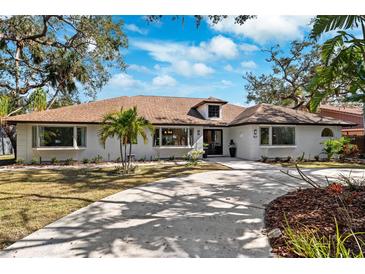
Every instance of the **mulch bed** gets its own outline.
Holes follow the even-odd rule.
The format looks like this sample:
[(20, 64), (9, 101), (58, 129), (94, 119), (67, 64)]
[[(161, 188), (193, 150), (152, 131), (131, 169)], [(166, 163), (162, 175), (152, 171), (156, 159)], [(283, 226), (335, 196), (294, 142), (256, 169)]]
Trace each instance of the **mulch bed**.
[[(360, 187), (355, 190), (344, 187), (342, 194), (335, 194), (327, 189), (318, 189), (312, 188), (304, 189), (300, 189), (277, 198), (268, 205), (265, 212), (265, 225), (268, 232), (278, 227), (283, 232), (286, 225), (285, 217), (291, 229), (298, 231), (304, 228), (312, 229), (320, 235), (326, 236), (335, 235), (336, 228), (334, 217), (337, 220), (340, 232), (347, 232), (351, 227), (354, 232), (365, 232), (365, 187)], [(286, 245), (285, 236), (282, 235), (278, 237), (269, 239), (274, 253), (281, 257), (299, 257)], [(343, 206), (337, 197), (341, 197), (352, 218), (350, 223), (345, 215)], [(353, 241), (349, 240), (347, 247), (356, 250), (358, 245)], [(358, 237), (365, 241), (365, 236), (362, 235)]]

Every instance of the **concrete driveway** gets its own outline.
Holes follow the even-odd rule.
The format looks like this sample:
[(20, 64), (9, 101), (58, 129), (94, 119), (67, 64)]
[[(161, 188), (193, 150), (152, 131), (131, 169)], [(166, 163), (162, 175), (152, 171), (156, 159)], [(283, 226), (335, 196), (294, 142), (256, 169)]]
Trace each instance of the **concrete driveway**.
[[(191, 175), (183, 178), (171, 178), (120, 192), (79, 210), (47, 226), (10, 246), (0, 253), (0, 257), (271, 257), (270, 248), (266, 237), (263, 233), (263, 217), (265, 204), (279, 196), (304, 184), (281, 173), (279, 169), (268, 165), (245, 161), (237, 161), (228, 158), (224, 160), (215, 159), (215, 161), (223, 161), (226, 165), (237, 168), (236, 170), (216, 171)], [(325, 173), (315, 170), (315, 176), (320, 177)]]

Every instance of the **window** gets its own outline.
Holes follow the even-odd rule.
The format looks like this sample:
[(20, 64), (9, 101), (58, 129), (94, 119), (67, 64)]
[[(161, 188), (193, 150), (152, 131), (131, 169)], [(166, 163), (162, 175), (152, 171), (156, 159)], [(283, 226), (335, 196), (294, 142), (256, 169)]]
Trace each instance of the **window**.
[(77, 127), (77, 146), (82, 147), (86, 147), (86, 127)]
[(72, 127), (39, 127), (39, 143), (41, 147), (58, 147), (73, 146), (73, 132), (74, 128)]
[(64, 126), (32, 126), (32, 148), (43, 147), (86, 147), (87, 129), (86, 127)]
[(263, 145), (269, 145), (269, 128), (267, 127), (265, 128), (260, 128), (260, 144)]
[(274, 126), (272, 127), (261, 127), (260, 130), (260, 145), (295, 145), (295, 127), (282, 127)]
[(37, 126), (32, 126), (32, 148), (36, 148), (38, 146), (37, 139)]
[(216, 105), (208, 105), (208, 117), (211, 118), (213, 117), (218, 118), (220, 117), (220, 106)]
[(194, 142), (194, 129), (192, 128), (190, 128), (189, 135), (189, 145), (192, 146), (193, 146)]
[(161, 132), (162, 140), (162, 146), (188, 146), (188, 128), (162, 128)]
[(160, 146), (160, 128), (155, 128), (155, 130), (153, 138), (153, 146)]
[(333, 137), (334, 135), (333, 136), (333, 132), (332, 130), (328, 128), (325, 128), (322, 130), (321, 137)]
[(295, 128), (293, 127), (272, 127), (272, 145), (295, 145)]

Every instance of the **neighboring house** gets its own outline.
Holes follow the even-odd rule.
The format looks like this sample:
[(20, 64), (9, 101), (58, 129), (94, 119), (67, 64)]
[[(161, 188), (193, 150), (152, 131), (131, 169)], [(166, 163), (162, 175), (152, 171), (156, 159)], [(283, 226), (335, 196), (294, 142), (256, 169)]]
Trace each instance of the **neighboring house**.
[(144, 159), (148, 160), (157, 158), (180, 157), (195, 149), (203, 149), (203, 143), (208, 144), (207, 151), (209, 155), (229, 155), (229, 146), (230, 140), (234, 141), (237, 147), (237, 157), (254, 160), (260, 159), (262, 155), (270, 157), (298, 157), (304, 152), (307, 158), (320, 154), (322, 150), (321, 142), (331, 137), (341, 137), (341, 126), (350, 126), (350, 123), (310, 113), (267, 104), (261, 104), (246, 108), (230, 104), (225, 101), (215, 98), (192, 98), (149, 96), (124, 96), (115, 98), (15, 116), (7, 118), (9, 123), (16, 124), (17, 130), (17, 157), (27, 161), (40, 157), (44, 160), (49, 160), (54, 157), (60, 160), (71, 158), (78, 160), (95, 157), (100, 154), (104, 160), (116, 160), (119, 156), (119, 144), (117, 139), (112, 139), (107, 141), (105, 148), (100, 144), (98, 133), (103, 114), (137, 106), (139, 115), (143, 116), (155, 126), (155, 130), (149, 137), (146, 145), (141, 138), (137, 140), (137, 144), (133, 144), (132, 152), (137, 159)]
[(342, 127), (342, 134), (348, 136), (364, 136), (364, 128), (363, 111), (361, 107), (347, 107), (341, 106), (325, 105), (321, 105), (319, 113), (324, 116), (331, 117), (352, 123), (357, 124), (356, 126), (352, 127)]

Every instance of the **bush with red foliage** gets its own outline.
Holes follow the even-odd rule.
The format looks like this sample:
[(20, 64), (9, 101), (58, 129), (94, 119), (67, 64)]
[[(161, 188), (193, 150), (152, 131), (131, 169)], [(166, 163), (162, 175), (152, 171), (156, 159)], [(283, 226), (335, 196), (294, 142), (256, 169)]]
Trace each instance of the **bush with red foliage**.
[(344, 189), (344, 185), (343, 185), (339, 183), (332, 183), (330, 184), (326, 187), (326, 189), (327, 191), (333, 194), (339, 195), (343, 193)]

